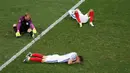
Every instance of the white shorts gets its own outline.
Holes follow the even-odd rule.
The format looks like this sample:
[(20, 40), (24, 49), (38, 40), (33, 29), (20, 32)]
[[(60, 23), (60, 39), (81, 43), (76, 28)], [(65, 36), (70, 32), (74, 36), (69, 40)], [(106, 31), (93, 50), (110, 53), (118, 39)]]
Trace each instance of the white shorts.
[(50, 55), (46, 56), (46, 58), (44, 62), (49, 63), (54, 63), (58, 62), (58, 59), (59, 55), (57, 54), (53, 54), (55, 55)]
[(81, 23), (87, 23), (89, 19), (88, 15), (86, 14), (87, 15), (81, 14), (83, 13), (79, 10), (77, 10), (78, 12)]

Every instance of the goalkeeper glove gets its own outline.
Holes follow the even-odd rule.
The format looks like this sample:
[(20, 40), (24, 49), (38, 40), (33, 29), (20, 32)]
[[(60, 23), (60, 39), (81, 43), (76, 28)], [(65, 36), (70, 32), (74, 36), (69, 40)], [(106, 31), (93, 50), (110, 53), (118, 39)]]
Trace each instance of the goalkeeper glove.
[(16, 32), (16, 37), (20, 37), (21, 36), (19, 32)]
[(34, 35), (35, 34), (37, 33), (37, 32), (35, 28), (33, 30)]

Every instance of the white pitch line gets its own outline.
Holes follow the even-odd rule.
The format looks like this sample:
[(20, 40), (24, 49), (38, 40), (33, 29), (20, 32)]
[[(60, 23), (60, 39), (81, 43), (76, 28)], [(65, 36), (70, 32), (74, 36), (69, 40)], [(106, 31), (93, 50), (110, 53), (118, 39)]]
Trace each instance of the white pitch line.
[[(0, 71), (1, 71), (8, 65), (13, 61), (25, 51), (30, 47), (37, 41), (42, 37), (48, 32), (56, 25), (60, 22), (68, 15), (68, 11), (58, 19), (46, 29), (43, 31), (41, 31), (43, 32), (39, 35), (33, 40), (29, 43), (23, 48), (13, 56), (3, 64), (0, 66)], [(72, 7), (71, 9), (74, 9), (81, 5), (85, 0), (80, 0), (77, 4)]]

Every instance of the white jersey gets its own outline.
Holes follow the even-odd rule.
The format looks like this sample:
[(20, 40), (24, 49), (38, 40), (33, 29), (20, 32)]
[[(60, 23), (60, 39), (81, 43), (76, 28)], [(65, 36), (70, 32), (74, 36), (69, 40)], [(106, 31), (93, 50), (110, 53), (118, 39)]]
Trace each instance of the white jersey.
[(89, 18), (87, 14), (85, 15), (79, 10), (77, 10), (79, 14), (79, 16), (81, 23), (86, 23), (87, 22)]
[(71, 18), (72, 17), (74, 19), (76, 19), (74, 12), (74, 10), (69, 10), (68, 12)]
[(46, 56), (45, 62), (48, 63), (58, 63), (56, 62), (60, 63), (64, 62), (68, 62), (68, 60), (72, 59), (73, 61), (76, 60), (77, 54), (76, 52), (72, 52), (64, 55), (53, 54), (55, 55), (50, 55)]
[[(78, 11), (79, 16), (81, 23), (86, 23), (87, 22), (89, 18), (87, 14), (85, 15), (79, 10), (77, 9), (76, 11)], [(75, 10), (69, 10), (68, 12), (70, 16), (74, 19), (76, 19), (74, 12)]]

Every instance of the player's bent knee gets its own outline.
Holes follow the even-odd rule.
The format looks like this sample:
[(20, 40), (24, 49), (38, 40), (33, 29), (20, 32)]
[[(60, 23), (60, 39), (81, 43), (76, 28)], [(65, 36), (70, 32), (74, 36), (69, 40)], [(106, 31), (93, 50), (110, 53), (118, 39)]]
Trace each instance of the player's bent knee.
[(13, 27), (16, 27), (17, 25), (18, 24), (13, 24)]
[(73, 55), (77, 55), (77, 53), (76, 52), (72, 52)]

